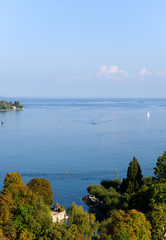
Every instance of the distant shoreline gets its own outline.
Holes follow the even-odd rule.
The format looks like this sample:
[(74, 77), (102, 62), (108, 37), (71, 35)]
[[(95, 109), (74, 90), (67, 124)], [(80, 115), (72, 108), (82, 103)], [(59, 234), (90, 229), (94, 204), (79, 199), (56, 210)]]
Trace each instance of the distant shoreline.
[(0, 111), (5, 112), (3, 111), (8, 111), (12, 110), (16, 111), (17, 110), (22, 110), (23, 109), (23, 105), (20, 104), (20, 101), (16, 101), (13, 103), (12, 101), (8, 102), (4, 100), (3, 100), (1, 101), (0, 102)]

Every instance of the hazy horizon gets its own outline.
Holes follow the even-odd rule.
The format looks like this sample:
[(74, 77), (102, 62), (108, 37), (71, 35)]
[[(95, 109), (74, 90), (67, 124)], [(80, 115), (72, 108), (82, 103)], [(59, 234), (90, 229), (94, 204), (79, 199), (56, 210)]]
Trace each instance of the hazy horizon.
[(8, 99), (12, 101), (12, 99), (19, 99), (17, 100), (26, 99), (51, 99), (49, 100), (54, 99), (73, 99), (77, 100), (78, 98), (78, 100), (89, 99), (93, 100), (94, 99), (104, 100), (109, 99), (107, 100), (114, 99), (125, 99), (127, 100), (132, 99), (136, 99), (136, 100), (140, 99), (144, 100), (142, 99), (157, 99), (155, 100), (160, 99), (166, 99), (166, 97), (51, 97), (43, 96), (45, 97), (41, 96), (42, 97), (38, 96), (10, 96), (12, 97), (6, 96), (0, 96), (0, 98), (1, 100), (6, 99), (6, 100)]

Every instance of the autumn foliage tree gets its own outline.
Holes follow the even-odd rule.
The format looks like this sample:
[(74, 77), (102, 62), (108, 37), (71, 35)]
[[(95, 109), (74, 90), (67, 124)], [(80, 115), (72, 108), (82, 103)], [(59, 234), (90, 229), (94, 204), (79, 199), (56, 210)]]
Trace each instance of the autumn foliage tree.
[[(0, 228), (3, 235), (11, 240), (17, 239), (21, 239), (21, 236), (26, 235), (28, 239), (34, 239), (41, 235), (41, 232), (46, 230), (45, 228), (49, 226), (52, 222), (48, 207), (43, 203), (43, 201), (39, 195), (34, 193), (29, 187), (25, 186), (19, 173), (11, 173), (6, 176), (4, 183), (4, 187), (1, 192), (0, 199)], [(25, 239), (27, 238), (22, 238)]]
[[(31, 180), (27, 187), (22, 180), (21, 174), (17, 173), (8, 173), (4, 181), (4, 187), (1, 192), (0, 197), (0, 239), (5, 240), (59, 240), (87, 240), (88, 238), (84, 235), (80, 229), (80, 225), (73, 224), (67, 225), (58, 225), (53, 223), (50, 212), (50, 206), (48, 205), (52, 203), (52, 192), (50, 182), (45, 179), (39, 179)], [(92, 226), (90, 228), (92, 231), (93, 221), (95, 219), (94, 215), (90, 215), (88, 223)], [(48, 192), (50, 195), (46, 197), (46, 189), (48, 186)], [(88, 213), (86, 213), (84, 219), (88, 220)], [(35, 193), (35, 188), (38, 190)], [(41, 191), (43, 186), (44, 190)]]
[(144, 214), (135, 210), (130, 210), (127, 212), (120, 210), (119, 211), (115, 211), (112, 215), (112, 217), (106, 220), (103, 224), (101, 231), (101, 240), (105, 240), (109, 239), (114, 240), (138, 240), (142, 239), (145, 240), (150, 240), (151, 238), (151, 233), (150, 228), (151, 228), (150, 224), (146, 219)]
[(52, 200), (53, 195), (53, 191), (52, 190), (50, 181), (46, 180), (48, 179), (42, 178), (35, 178), (31, 180), (30, 180), (28, 184), (27, 185), (29, 188), (30, 189), (35, 193), (40, 195), (43, 199), (44, 203), (48, 205), (52, 205), (53, 203), (53, 198)]

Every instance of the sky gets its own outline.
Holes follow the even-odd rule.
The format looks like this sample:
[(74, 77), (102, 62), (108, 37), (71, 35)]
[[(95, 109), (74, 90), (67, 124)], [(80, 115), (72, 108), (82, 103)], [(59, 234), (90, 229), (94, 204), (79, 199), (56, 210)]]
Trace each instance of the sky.
[(141, 0), (137, 1), (129, 0), (49, 0), (0, 0), (0, 96), (27, 97), (45, 97), (56, 98), (67, 97), (76, 98), (113, 97), (160, 98), (166, 97), (165, 91), (166, 87), (166, 0)]

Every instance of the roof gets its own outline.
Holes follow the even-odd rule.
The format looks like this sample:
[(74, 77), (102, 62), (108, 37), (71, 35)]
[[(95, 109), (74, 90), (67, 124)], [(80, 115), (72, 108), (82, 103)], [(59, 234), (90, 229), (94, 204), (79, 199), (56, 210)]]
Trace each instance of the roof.
[(60, 204), (56, 203), (53, 208), (60, 208), (62, 206)]

